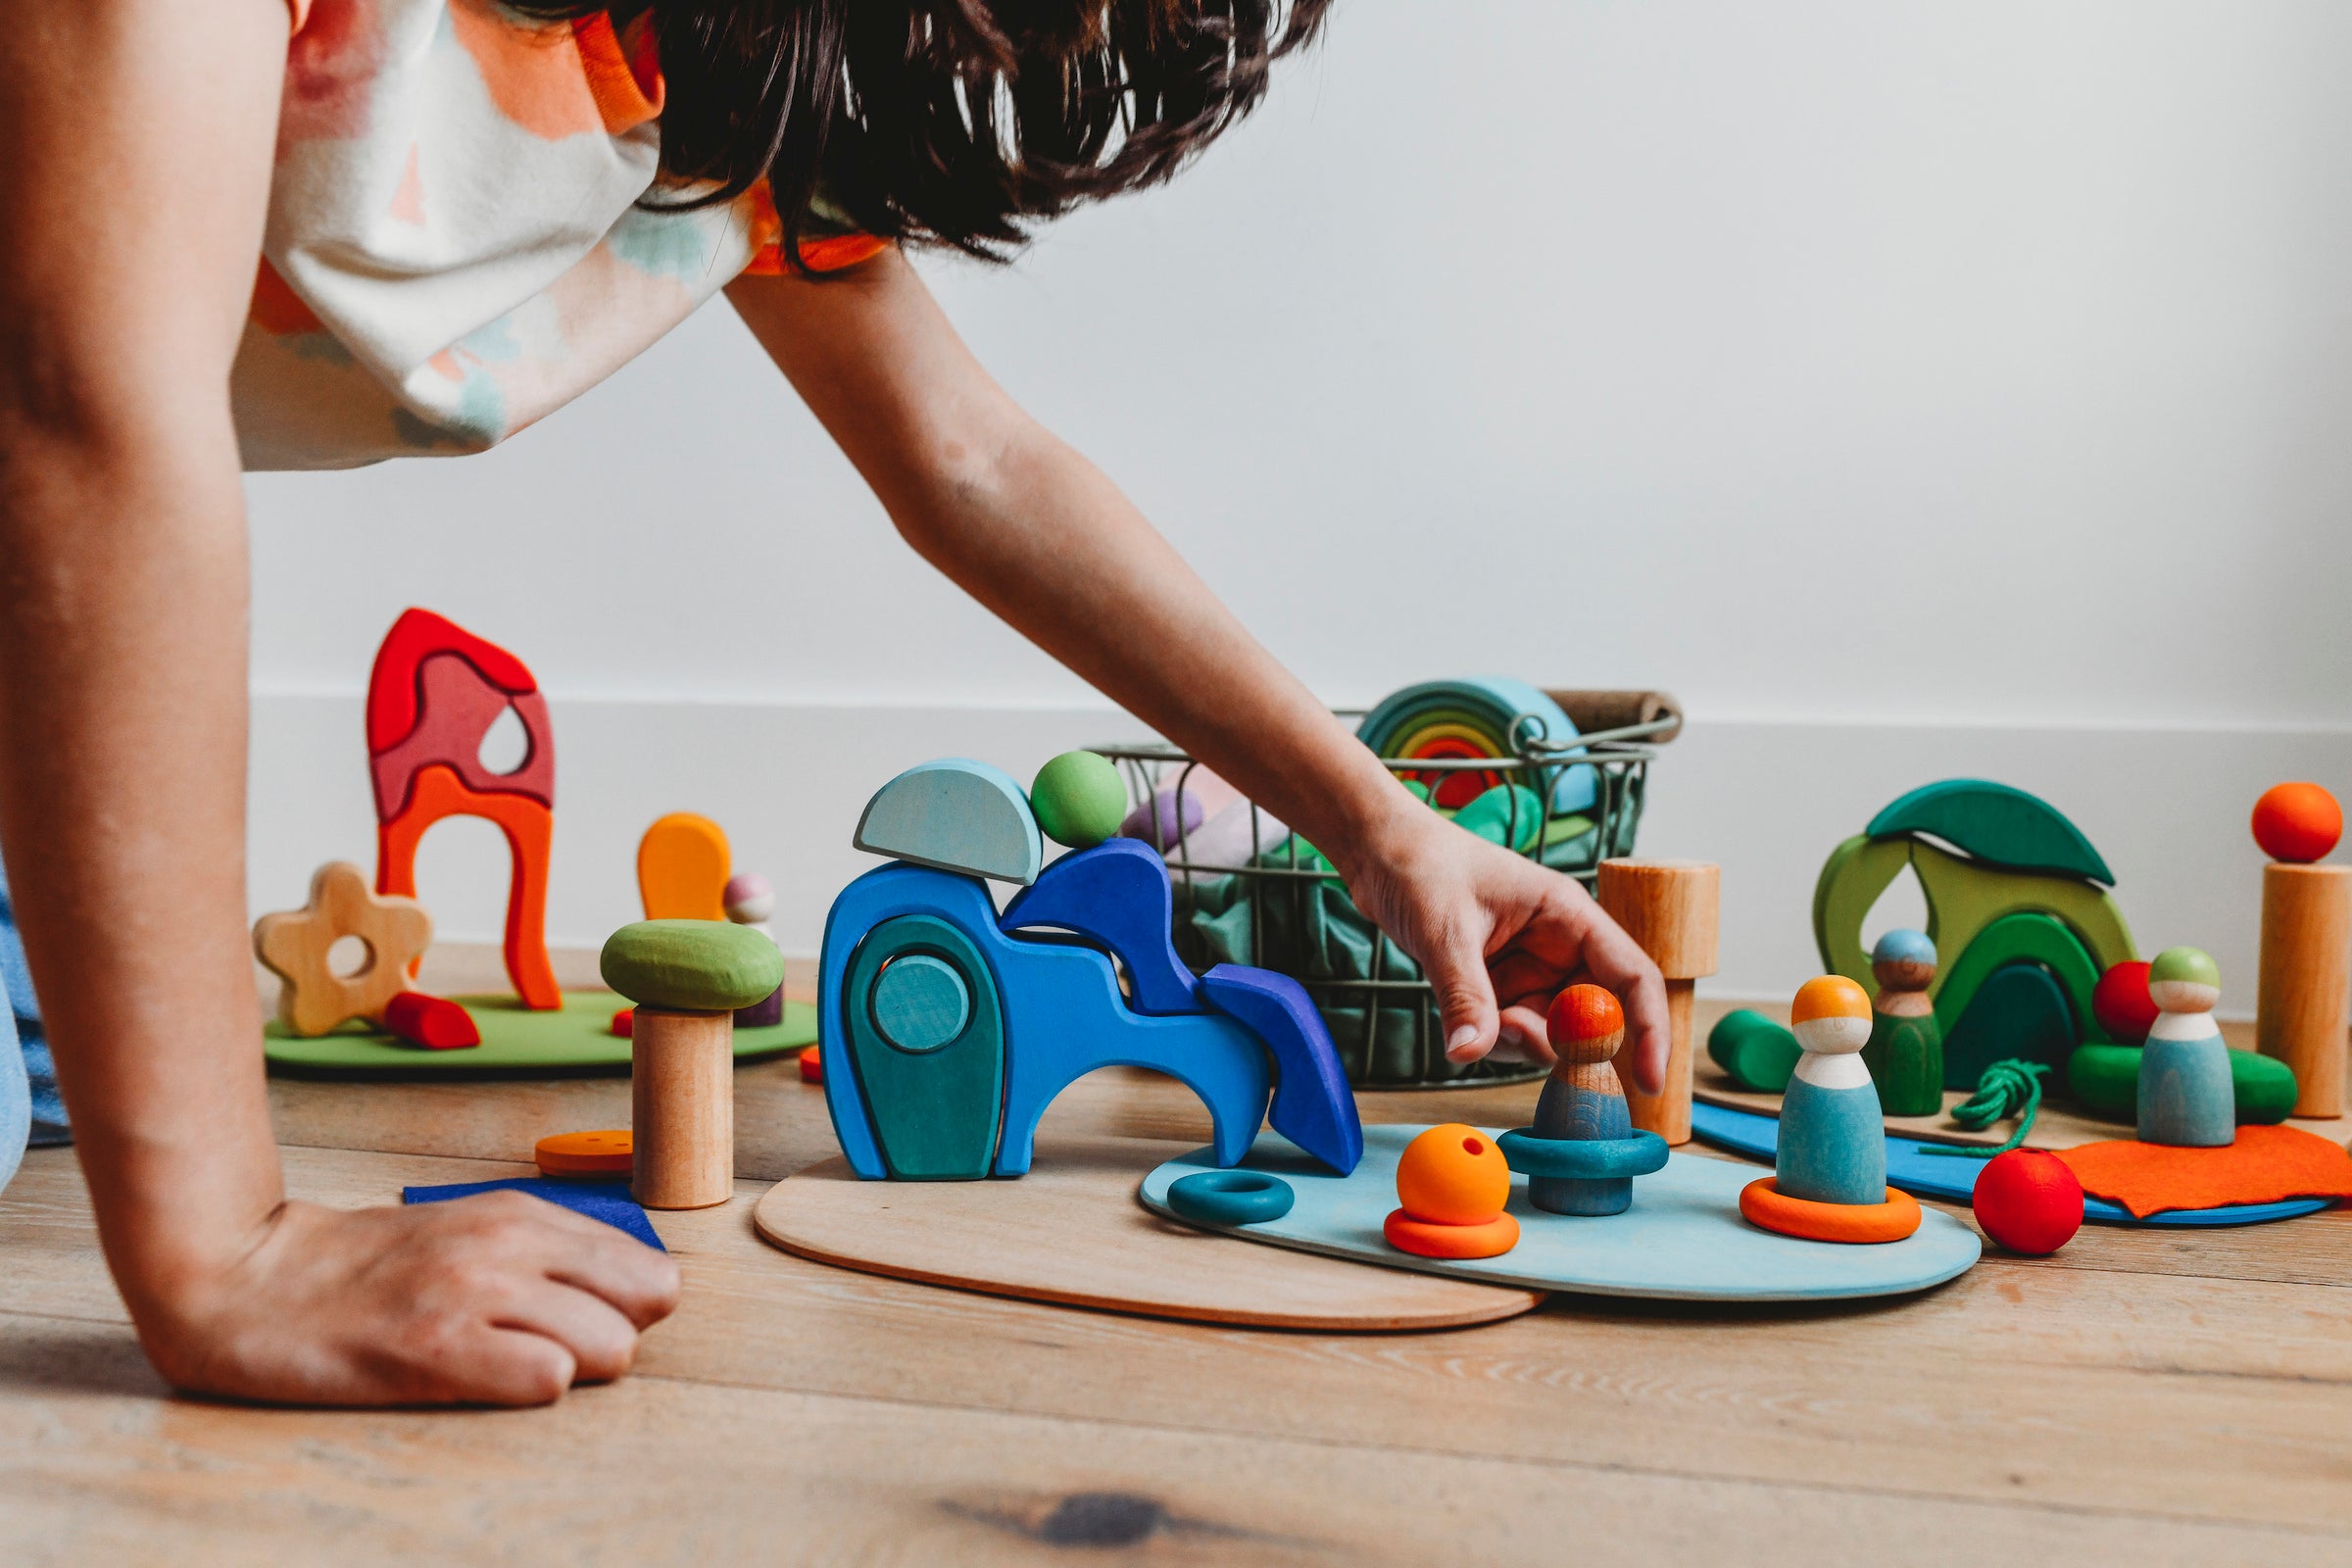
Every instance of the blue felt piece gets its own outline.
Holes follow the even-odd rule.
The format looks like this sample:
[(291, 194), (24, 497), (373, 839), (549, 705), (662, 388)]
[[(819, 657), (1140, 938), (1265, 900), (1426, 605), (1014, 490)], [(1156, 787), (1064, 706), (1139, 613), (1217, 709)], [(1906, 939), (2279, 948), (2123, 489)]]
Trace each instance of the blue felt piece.
[(1175, 1213), (1188, 1220), (1218, 1226), (1245, 1226), (1279, 1219), (1295, 1205), (1295, 1194), (1287, 1181), (1263, 1172), (1220, 1169), (1197, 1172), (1174, 1181), (1167, 1190), (1166, 1200)]
[(1200, 995), (1203, 1001), (1247, 1025), (1272, 1053), (1278, 1079), (1269, 1119), (1276, 1131), (1343, 1174), (1351, 1171), (1362, 1156), (1363, 1137), (1357, 1105), (1321, 1014), (1299, 982), (1286, 975), (1248, 966), (1219, 963), (1200, 978)]
[[(1730, 1301), (1826, 1299), (1891, 1295), (1921, 1290), (1957, 1276), (1978, 1260), (1981, 1245), (1974, 1231), (1946, 1214), (1926, 1211), (1920, 1230), (1905, 1241), (1865, 1248), (1786, 1238), (1750, 1225), (1738, 1211), (1739, 1193), (1756, 1174), (1745, 1166), (1700, 1156), (1674, 1154), (1659, 1172), (1634, 1182), (1631, 1209), (1610, 1218), (1567, 1217), (1534, 1208), (1517, 1180), (1506, 1208), (1521, 1221), (1520, 1241), (1510, 1251), (1486, 1259), (1435, 1259), (1404, 1253), (1385, 1243), (1382, 1222), (1396, 1203), (1395, 1174), (1398, 1156), (1423, 1126), (1366, 1126), (1364, 1158), (1350, 1176), (1336, 1176), (1273, 1134), (1261, 1136), (1243, 1168), (1277, 1173), (1294, 1189), (1295, 1206), (1280, 1219), (1245, 1226), (1204, 1225), (1249, 1240), (1355, 1260), (1535, 1290), (1563, 1290), (1614, 1296)], [(1152, 1211), (1178, 1218), (1166, 1200), (1169, 1186), (1206, 1166), (1206, 1151), (1161, 1164), (1143, 1179), (1138, 1200)]]
[(1122, 960), (1132, 981), (1134, 1009), (1151, 1015), (1199, 1012), (1194, 977), (1172, 946), (1172, 894), (1166, 863), (1149, 846), (1134, 838), (1113, 838), (1056, 860), (1007, 904), (1001, 924), (1006, 932), (1037, 927), (1054, 927), (1073, 932), (1103, 946)]
[(1027, 885), (1037, 879), (1043, 857), (1042, 837), (1026, 795), (1011, 777), (988, 763), (962, 759), (943, 759), (913, 766), (893, 779), (869, 800), (853, 839), (854, 848), (923, 865)]
[(1786, 1197), (1825, 1203), (1857, 1205), (1883, 1203), (1887, 1183), (1883, 1114), (1875, 1087), (1867, 1081), (1846, 1088), (1827, 1089), (1806, 1080), (1800, 1073), (1789, 1081), (1783, 1102), (1776, 1164), (1777, 1190)]
[[(1942, 1147), (1908, 1139), (1886, 1136), (1887, 1184), (1915, 1196), (1961, 1203), (1971, 1202), (1975, 1182), (1987, 1160), (1924, 1153), (1925, 1149)], [(2252, 1224), (2301, 1216), (2330, 1207), (2330, 1200), (2298, 1199), (2264, 1204), (2226, 1205), (2202, 1210), (2166, 1210), (2139, 1219), (2110, 1200), (2085, 1197), (2085, 1220), (2119, 1225), (2198, 1228)], [(1779, 1123), (1771, 1117), (1701, 1102), (1692, 1106), (1692, 1133), (1708, 1145), (1772, 1164), (1776, 1154)]]
[(2187, 1147), (2227, 1147), (2234, 1141), (2236, 1129), (2234, 1091), (2228, 1049), (2218, 1029), (2202, 1038), (2167, 1039), (2150, 1036), (2143, 1049), (2137, 1084), (2137, 1135), (2141, 1142)]
[[(1240, 1162), (1264, 1118), (1270, 1088), (1266, 1052), (1248, 1028), (1220, 1014), (1143, 1015), (1126, 1005), (1107, 955), (1079, 945), (1016, 940), (1002, 931), (985, 887), (974, 878), (911, 865), (891, 865), (866, 874), (844, 889), (828, 914), (819, 973), (820, 1046), (827, 1063), (851, 1061), (846, 1007), (865, 1004), (845, 994), (850, 961), (866, 933), (885, 920), (907, 914), (929, 914), (957, 928), (972, 941), (990, 969), (1004, 1008), (1006, 1070), (1004, 1100), (994, 1174), (1014, 1177), (1029, 1169), (1036, 1120), (1069, 1082), (1101, 1066), (1131, 1065), (1166, 1072), (1199, 1095), (1211, 1113), (1215, 1144), (1228, 1165)], [(882, 1180), (887, 1172), (856, 1073), (828, 1070), (824, 1078), (828, 1107), (845, 1158), (860, 1177)]]
[(486, 1192), (512, 1190), (523, 1192), (611, 1226), (659, 1250), (666, 1250), (642, 1208), (629, 1195), (625, 1180), (598, 1181), (562, 1181), (536, 1177), (523, 1177), (464, 1184), (403, 1188), (403, 1203), (416, 1204), (445, 1201)]

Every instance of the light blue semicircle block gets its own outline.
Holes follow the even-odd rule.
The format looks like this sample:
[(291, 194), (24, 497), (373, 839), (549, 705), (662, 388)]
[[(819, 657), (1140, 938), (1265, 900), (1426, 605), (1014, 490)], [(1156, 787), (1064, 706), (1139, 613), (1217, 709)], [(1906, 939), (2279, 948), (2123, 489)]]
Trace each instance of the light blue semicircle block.
[[(1725, 1301), (1836, 1299), (1905, 1294), (1956, 1277), (1978, 1261), (1982, 1247), (1976, 1232), (1948, 1215), (1927, 1209), (1920, 1230), (1904, 1241), (1879, 1245), (1841, 1245), (1787, 1237), (1755, 1227), (1739, 1213), (1739, 1192), (1764, 1172), (1707, 1156), (1674, 1153), (1657, 1173), (1633, 1180), (1632, 1206), (1621, 1214), (1595, 1218), (1545, 1213), (1529, 1202), (1524, 1178), (1514, 1177), (1507, 1208), (1521, 1223), (1521, 1239), (1510, 1251), (1486, 1259), (1435, 1259), (1390, 1248), (1383, 1236), (1384, 1217), (1396, 1205), (1395, 1171), (1404, 1148), (1423, 1126), (1365, 1126), (1363, 1158), (1351, 1175), (1341, 1177), (1274, 1134), (1261, 1134), (1241, 1168), (1275, 1173), (1292, 1187), (1295, 1201), (1286, 1215), (1250, 1226), (1203, 1226), (1251, 1241), (1364, 1262), (1526, 1289), (1642, 1298)], [(1204, 1149), (1162, 1164), (1145, 1176), (1137, 1195), (1146, 1209), (1176, 1219), (1165, 1193), (1176, 1179), (1214, 1166)]]
[(921, 865), (1025, 885), (1035, 882), (1043, 863), (1042, 837), (1025, 792), (1007, 773), (985, 762), (952, 757), (919, 764), (896, 776), (869, 800), (853, 839), (855, 848)]

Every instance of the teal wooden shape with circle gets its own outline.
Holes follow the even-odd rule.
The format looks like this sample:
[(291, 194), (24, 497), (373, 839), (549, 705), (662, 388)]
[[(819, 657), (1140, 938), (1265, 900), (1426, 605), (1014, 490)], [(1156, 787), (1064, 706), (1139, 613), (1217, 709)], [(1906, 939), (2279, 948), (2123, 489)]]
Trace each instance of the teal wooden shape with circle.
[[(842, 891), (828, 912), (818, 979), (826, 1103), (845, 1158), (859, 1178), (879, 1181), (897, 1173), (881, 1140), (886, 1111), (872, 1103), (872, 1088), (885, 1087), (917, 1108), (940, 1090), (921, 1085), (919, 1068), (963, 1050), (961, 1041), (941, 1052), (916, 1054), (891, 1050), (871, 1017), (870, 985), (888, 953), (863, 963), (873, 935), (905, 918), (924, 916), (965, 938), (966, 948), (951, 953), (944, 941), (912, 945), (955, 961), (975, 999), (971, 1030), (981, 1028), (983, 998), (1000, 1012), (1004, 1046), (1003, 1095), (984, 1106), (998, 1135), (996, 1160), (983, 1174), (1017, 1176), (1029, 1168), (1037, 1118), (1065, 1086), (1098, 1066), (1136, 1065), (1163, 1072), (1192, 1089), (1209, 1109), (1217, 1147), (1230, 1164), (1240, 1162), (1266, 1114), (1271, 1089), (1267, 1047), (1246, 1025), (1220, 1013), (1147, 1017), (1125, 1004), (1109, 956), (1072, 943), (1020, 940), (1004, 933), (985, 885), (976, 878), (906, 863), (869, 871)], [(979, 1118), (983, 1084), (957, 1096), (956, 1116)], [(879, 1072), (869, 1085), (868, 1062)]]
[(965, 759), (942, 759), (916, 765), (896, 776), (869, 800), (852, 841), (855, 848), (925, 866), (1026, 885), (1036, 880), (1044, 859), (1040, 830), (1025, 792), (1007, 773), (987, 763)]
[(970, 989), (956, 966), (928, 953), (906, 953), (886, 963), (873, 983), (872, 1009), (874, 1023), (886, 1041), (899, 1050), (919, 1054), (941, 1049), (959, 1037), (971, 1015)]
[[(1395, 1250), (1383, 1240), (1383, 1219), (1396, 1205), (1396, 1169), (1400, 1154), (1422, 1126), (1374, 1125), (1364, 1128), (1364, 1157), (1350, 1176), (1341, 1177), (1275, 1134), (1262, 1134), (1240, 1168), (1277, 1175), (1294, 1191), (1294, 1207), (1279, 1219), (1243, 1226), (1188, 1221), (1243, 1239), (1362, 1262), (1529, 1289), (1625, 1297), (1721, 1301), (1810, 1300), (1890, 1296), (1923, 1290), (1957, 1276), (1979, 1260), (1978, 1234), (1948, 1214), (1927, 1209), (1919, 1231), (1903, 1242), (1850, 1247), (1781, 1236), (1751, 1225), (1738, 1212), (1739, 1191), (1761, 1174), (1755, 1168), (1700, 1155), (1673, 1153), (1660, 1171), (1635, 1181), (1629, 1210), (1606, 1218), (1549, 1214), (1530, 1203), (1523, 1178), (1515, 1178), (1506, 1207), (1521, 1223), (1520, 1241), (1510, 1251), (1485, 1259), (1429, 1259)], [(1137, 1199), (1150, 1211), (1182, 1220), (1166, 1197), (1172, 1183), (1209, 1168), (1209, 1152), (1201, 1150), (1162, 1164), (1143, 1177)]]
[[(843, 992), (850, 1058), (889, 1175), (901, 1180), (968, 1180), (986, 1177), (997, 1147), (1000, 1111), (1006, 1074), (1006, 1042), (1003, 1004), (987, 961), (964, 931), (931, 914), (905, 914), (883, 921), (867, 933), (849, 965)], [(932, 1042), (947, 1018), (939, 1005), (912, 1006), (917, 999), (936, 1004), (946, 990), (936, 970), (948, 970), (962, 997), (962, 1020), (948, 1039), (903, 1048), (892, 1041), (892, 1027), (906, 1029), (911, 1040)], [(913, 983), (895, 987), (886, 983), (891, 970), (914, 963)], [(884, 998), (896, 992), (898, 998), (885, 1016)]]

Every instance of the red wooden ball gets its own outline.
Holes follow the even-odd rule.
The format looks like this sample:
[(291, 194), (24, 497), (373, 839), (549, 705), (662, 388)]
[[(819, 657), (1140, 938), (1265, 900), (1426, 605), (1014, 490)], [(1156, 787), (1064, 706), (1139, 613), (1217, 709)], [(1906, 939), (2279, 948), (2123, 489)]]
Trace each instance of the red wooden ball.
[(2095, 1019), (2119, 1044), (2142, 1045), (2160, 1012), (2150, 993), (2150, 963), (2145, 960), (2132, 960), (2115, 964), (2105, 971), (2093, 990), (2092, 1006)]
[(1977, 1221), (1989, 1238), (2011, 1251), (2036, 1256), (2054, 1253), (2076, 1234), (2083, 1219), (2084, 1196), (2079, 1180), (2065, 1161), (2045, 1151), (2022, 1148), (1997, 1154), (1981, 1172), (1974, 1191), (1973, 1207)]
[(2252, 814), (2252, 832), (2260, 848), (2275, 860), (2305, 864), (2319, 860), (2331, 852), (2342, 835), (2343, 817), (2339, 804), (2326, 788), (2312, 782), (2288, 782), (2274, 786), (2259, 798)]

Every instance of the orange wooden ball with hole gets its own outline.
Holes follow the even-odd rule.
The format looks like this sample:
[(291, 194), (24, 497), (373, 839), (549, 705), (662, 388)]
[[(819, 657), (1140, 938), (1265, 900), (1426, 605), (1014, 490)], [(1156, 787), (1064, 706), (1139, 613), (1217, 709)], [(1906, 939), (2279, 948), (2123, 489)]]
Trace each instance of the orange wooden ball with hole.
[(1503, 1154), (1484, 1133), (1463, 1123), (1434, 1126), (1414, 1138), (1399, 1158), (1396, 1180), (1399, 1205), (1413, 1218), (1440, 1224), (1468, 1225), (1484, 1223), (1502, 1211), (1508, 1199), (1511, 1173)]
[(2333, 850), (2342, 835), (2343, 811), (2334, 797), (2321, 785), (2309, 782), (2286, 782), (2272, 787), (2260, 797), (2252, 812), (2252, 833), (2261, 849), (2274, 859), (2290, 863), (2310, 863), (2322, 859)]

